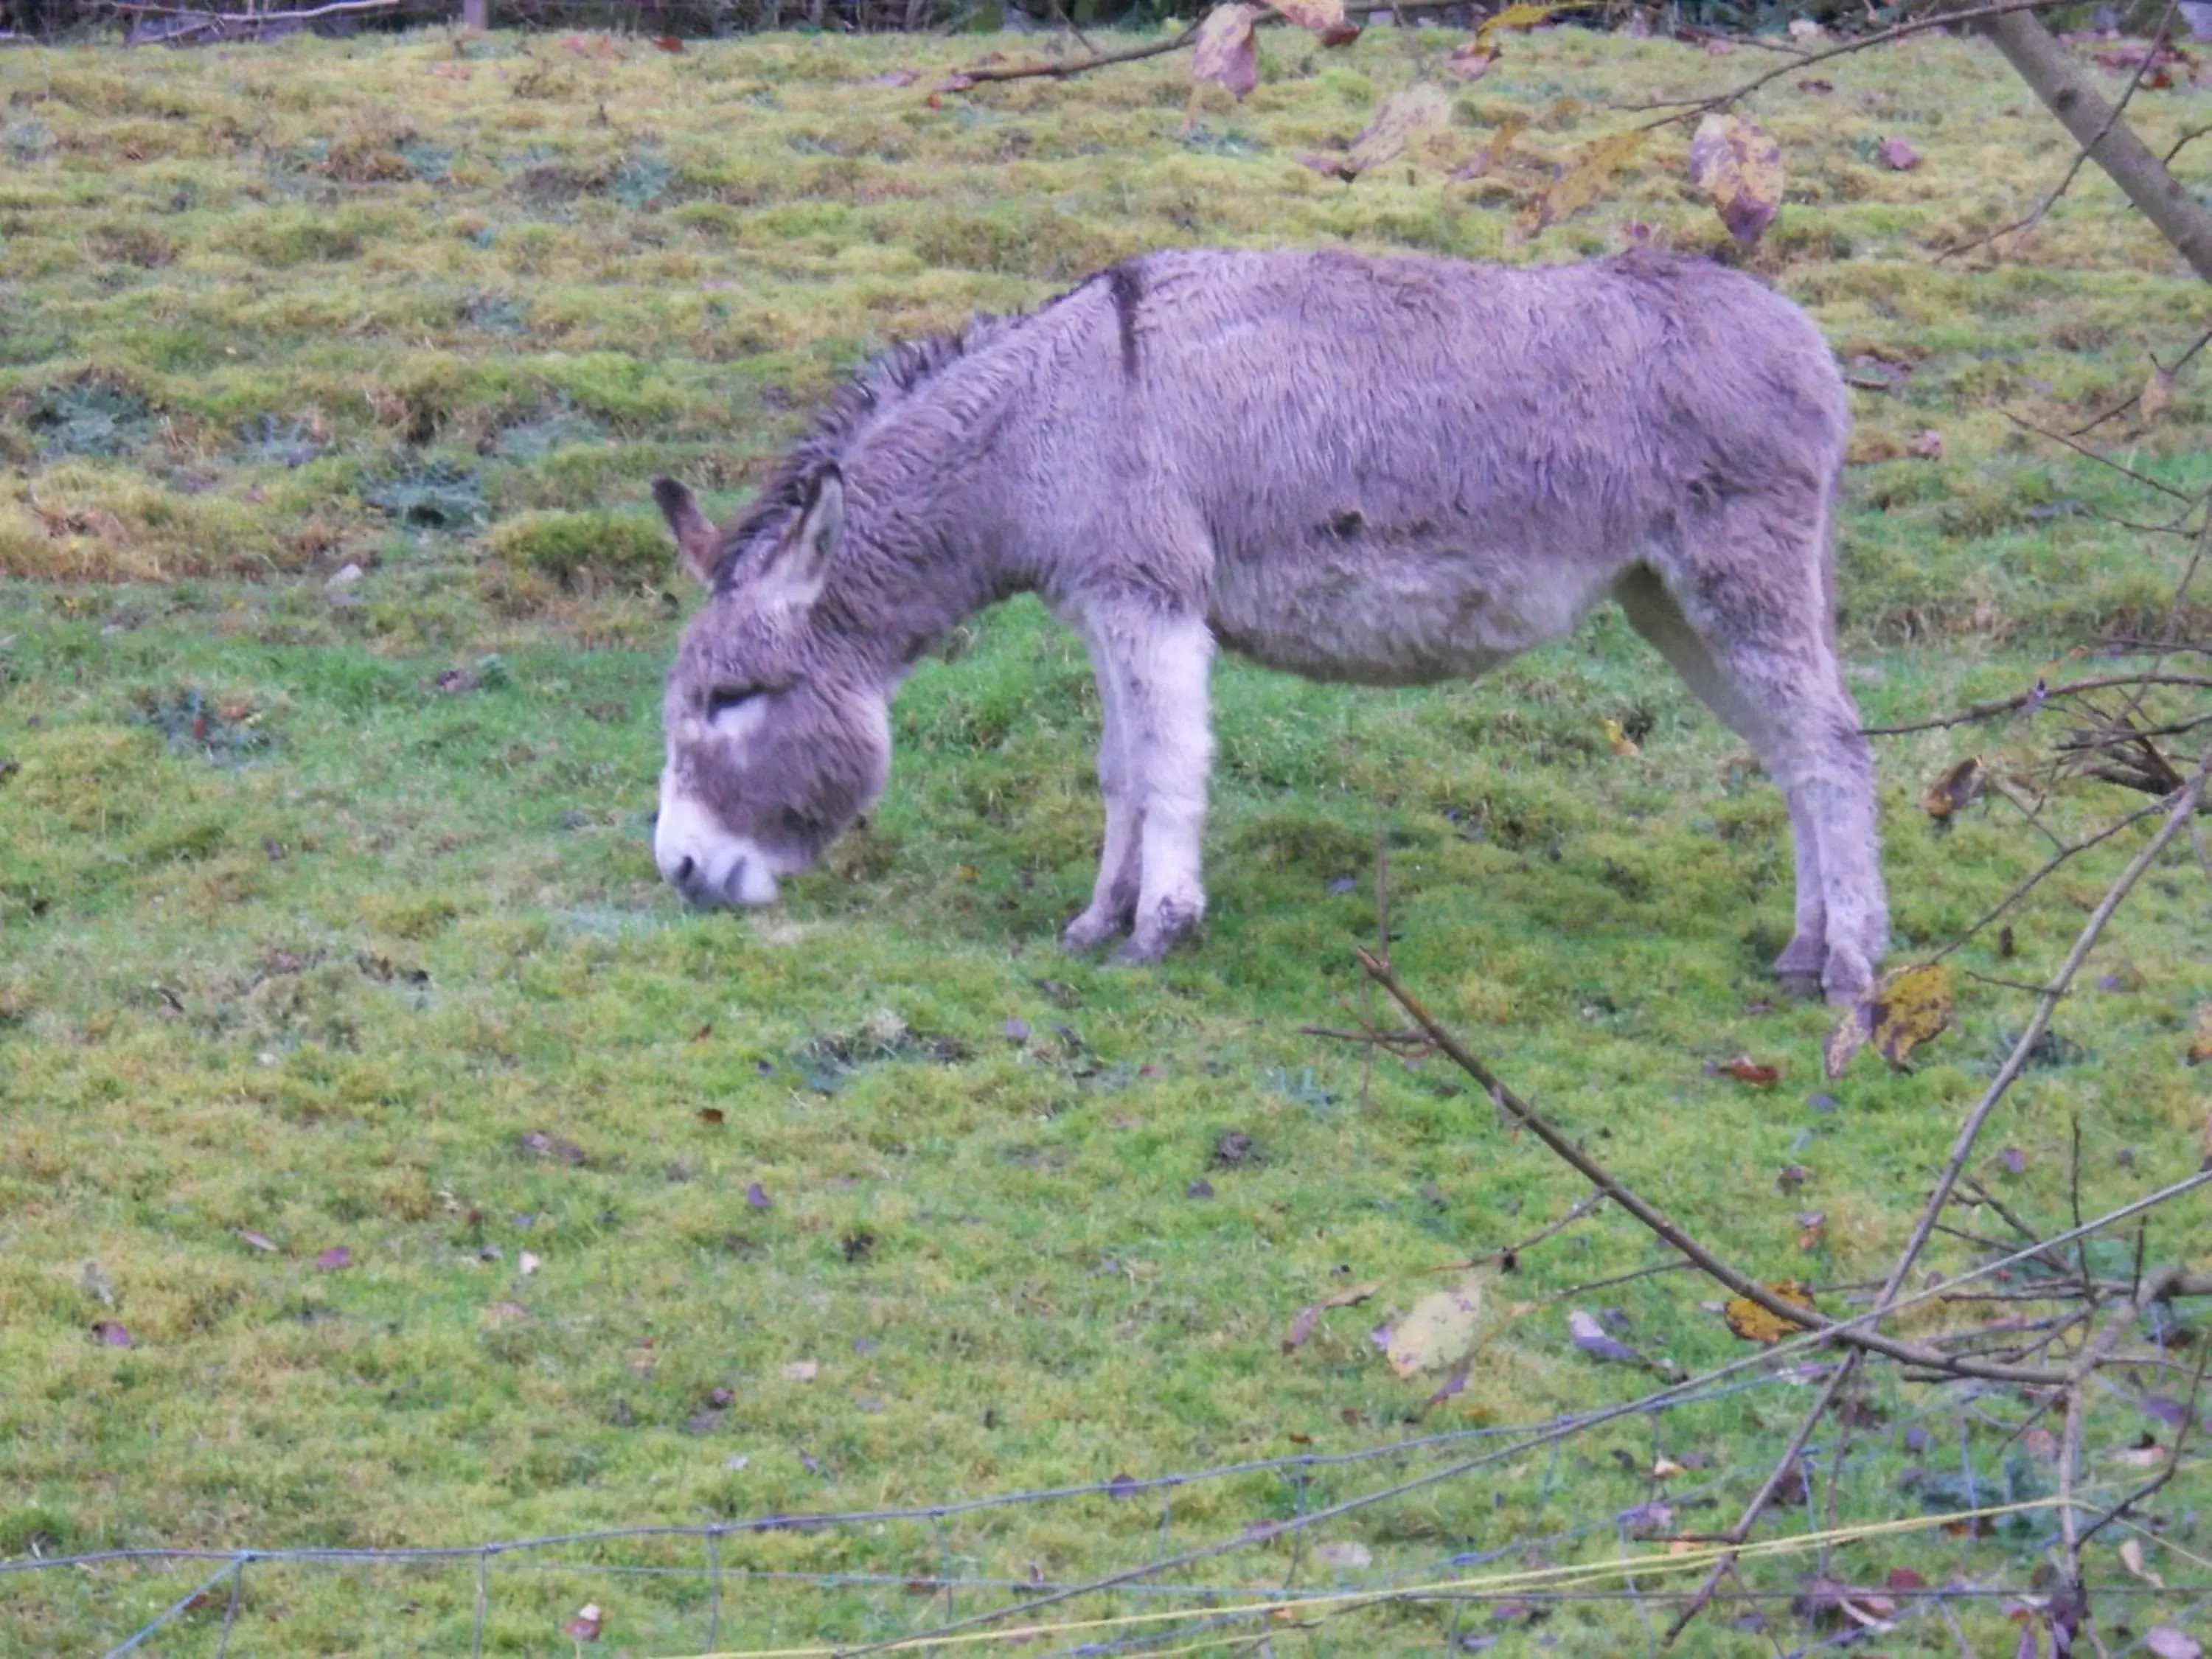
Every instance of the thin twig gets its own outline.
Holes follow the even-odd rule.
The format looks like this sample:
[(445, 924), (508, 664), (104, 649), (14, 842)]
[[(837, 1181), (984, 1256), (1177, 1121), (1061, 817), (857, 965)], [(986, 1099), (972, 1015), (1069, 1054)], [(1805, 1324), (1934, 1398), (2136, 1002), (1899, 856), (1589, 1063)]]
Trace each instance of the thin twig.
[(2143, 684), (2212, 690), (2212, 677), (2154, 674), (2101, 676), (2056, 686), (2040, 686), (2008, 698), (1976, 705), (1954, 714), (1896, 726), (1862, 727), (1861, 735), (1868, 737), (1899, 736), (1973, 722), (2057, 698), (2075, 696), (2112, 687), (2128, 687)]
[(2170, 3), (2162, 13), (2151, 45), (2118, 100), (2110, 107), (2105, 120), (2089, 143), (2081, 146), (2063, 179), (2029, 216), (2008, 226), (1943, 249), (1935, 256), (1937, 264), (2017, 232), (2024, 232), (2039, 225), (2070, 187), (2095, 150), (2116, 126), (2167, 39), (2177, 8)]

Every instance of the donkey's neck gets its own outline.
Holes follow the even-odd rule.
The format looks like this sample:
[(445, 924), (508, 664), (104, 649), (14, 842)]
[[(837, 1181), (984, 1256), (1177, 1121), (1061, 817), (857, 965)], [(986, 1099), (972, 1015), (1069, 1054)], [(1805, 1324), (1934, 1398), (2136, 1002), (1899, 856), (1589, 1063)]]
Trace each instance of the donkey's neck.
[(855, 641), (889, 673), (902, 670), (931, 650), (969, 617), (1027, 586), (1012, 559), (997, 447), (1001, 410), (966, 398), (927, 401), (872, 437), (848, 466), (845, 535), (821, 599)]

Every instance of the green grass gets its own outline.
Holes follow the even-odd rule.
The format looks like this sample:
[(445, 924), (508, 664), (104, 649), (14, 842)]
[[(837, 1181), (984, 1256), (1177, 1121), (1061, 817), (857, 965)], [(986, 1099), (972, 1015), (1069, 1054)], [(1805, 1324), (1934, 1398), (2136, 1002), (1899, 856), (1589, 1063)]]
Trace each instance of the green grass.
[[(1582, 1195), (1577, 1182), (1439, 1066), (1376, 1066), (1297, 1029), (1349, 1024), (1383, 838), (1400, 969), (1524, 1091), (1731, 1261), (1832, 1285), (1881, 1273), (2027, 1000), (1979, 981), (1917, 1071), (1820, 1078), (1820, 1009), (1771, 1003), (1765, 963), (1787, 936), (1790, 853), (1780, 799), (1615, 616), (1474, 688), (1352, 693), (1225, 665), (1206, 937), (1156, 973), (1065, 960), (1051, 940), (1089, 890), (1096, 711), (1080, 649), (1027, 601), (980, 619), (957, 660), (925, 665), (896, 707), (897, 775), (879, 812), (771, 916), (693, 917), (656, 880), (649, 855), (660, 673), (690, 598), (652, 542), (645, 485), (674, 469), (732, 505), (839, 374), (890, 337), (1035, 301), (1114, 256), (1173, 242), (1339, 242), (1534, 259), (1615, 247), (1630, 217), (1697, 247), (1720, 232), (1680, 184), (1680, 138), (1655, 140), (1614, 203), (1522, 243), (1511, 228), (1544, 161), (1625, 120), (1605, 107), (1714, 86), (1736, 67), (1676, 46), (1559, 33), (1526, 41), (1456, 104), (1468, 153), (1502, 117), (1577, 97), (1524, 136), (1527, 160), (1470, 188), (1397, 164), (1346, 188), (1299, 167), (1452, 38), (1376, 30), (1343, 55), (1267, 38), (1261, 89), (1188, 136), (1177, 63), (926, 100), (974, 46), (792, 38), (580, 56), (556, 39), (317, 43), (176, 55), (84, 50), (0, 55), (12, 164), (1, 180), (0, 813), (0, 1555), (153, 1544), (388, 1547), (896, 1504), (1321, 1452), (1605, 1405), (1652, 1384), (1569, 1345), (1568, 1307), (1620, 1307), (1639, 1347), (1694, 1370), (1743, 1352), (1682, 1275), (1545, 1299), (1661, 1258), (1632, 1224), (1602, 1215), (1540, 1247), (1492, 1291), (1482, 1366), (1455, 1400), (1390, 1374), (1367, 1335), (1455, 1261), (1532, 1232)], [(2014, 259), (1929, 265), (1933, 245), (2021, 216), (2066, 163), (2063, 139), (1985, 52), (1929, 40), (1753, 100), (1789, 155), (1794, 192), (1762, 266), (1855, 355), (1913, 363), (1898, 391), (1860, 393), (1844, 581), (1863, 708), (1882, 722), (2018, 689), (2097, 632), (2161, 617), (2180, 559), (2081, 509), (2136, 509), (2106, 475), (2023, 440), (1998, 409), (2069, 422), (2130, 393), (2202, 313), (2202, 289), (2093, 175)], [(2195, 1168), (2205, 1085), (2180, 1062), (2194, 1009), (2212, 998), (2212, 887), (2185, 857), (2154, 872), (2057, 1021), (2070, 1045), (2008, 1097), (1976, 1168), (2013, 1205), (2058, 1225), (2078, 1115), (2084, 1209), (2103, 1209)], [(1725, 1525), (1805, 1403), (1785, 1386), (1610, 1428), (1331, 1528), (1396, 1572), (1597, 1521), (1646, 1499), (1653, 1451), (1709, 1458), (1683, 1527)], [(927, 1523), (732, 1536), (726, 1565), (1058, 1580), (1146, 1559), (1161, 1512), (1103, 1497)], [(1953, 937), (2047, 851), (2002, 810), (1936, 832), (1914, 800), (1962, 754), (2026, 764), (2036, 730), (1893, 740), (1880, 753), (1899, 959)], [(456, 1651), (470, 1640), (474, 1567), (255, 1570), (230, 1652)], [(586, 1599), (610, 1609), (605, 1651), (681, 1652), (704, 1641), (704, 1592), (585, 1550), (495, 1580), (492, 1651), (567, 1652), (559, 1625)], [(205, 1575), (198, 1569), (0, 1578), (0, 1654), (76, 1651), (121, 1638)], [(1928, 1395), (1885, 1380), (1844, 1491), (1846, 1522), (1917, 1511), (1906, 1471), (1955, 1472), (1962, 1432), (1991, 1471), (2015, 1401), (1939, 1414), (1936, 1449), (1905, 1443)], [(753, 1587), (724, 1609), (726, 1642), (890, 1634), (945, 1605), (902, 1590)], [(2056, 878), (1965, 966), (2021, 981), (2048, 972), (2133, 844), (2124, 837)], [(1834, 1570), (1866, 1581), (1899, 1565), (2025, 1584), (2031, 1540), (2008, 1534), (1853, 1546)], [(1291, 1483), (1253, 1474), (1177, 1494), (1172, 1536), (1195, 1544), (1294, 1512)], [(2129, 459), (2178, 486), (2204, 487), (2203, 381), (2188, 381)], [(1572, 1652), (1644, 1640), (1632, 1609), (1577, 1603), (1540, 1628)], [(1370, 1614), (1335, 1651), (1433, 1649), (1448, 1614)], [(2099, 1490), (2141, 1478), (2109, 1455), (2154, 1425), (2111, 1397), (2092, 1419)], [(2203, 1263), (2212, 1220), (2200, 1204), (2159, 1218), (2152, 1257)], [(1368, 1280), (1383, 1291), (1281, 1351), (1299, 1308)], [(1200, 1570), (1221, 1584), (1280, 1582), (1282, 1540)], [(1927, 157), (1911, 174), (1870, 165), (1860, 141), (1899, 131)], [(1315, 1475), (1307, 1506), (1382, 1485), (1382, 1465)], [(2134, 803), (2082, 788), (2053, 810), (2062, 833)], [(157, 1650), (214, 1652), (221, 1596)], [(2146, 138), (2162, 150), (2191, 106), (2140, 100)], [(2145, 1626), (2182, 1601), (2113, 1595), (2103, 1616)], [(2017, 1635), (1994, 1604), (1958, 1614), (1986, 1651)], [(1711, 1069), (1747, 1051), (1784, 1074), (1763, 1091)], [(1699, 1652), (1771, 1650), (1714, 1619)], [(2193, 1473), (2160, 1502), (2175, 1517), (2208, 1495)], [(1609, 1523), (1556, 1559), (1617, 1550)], [(1892, 459), (1935, 428), (1944, 459)]]

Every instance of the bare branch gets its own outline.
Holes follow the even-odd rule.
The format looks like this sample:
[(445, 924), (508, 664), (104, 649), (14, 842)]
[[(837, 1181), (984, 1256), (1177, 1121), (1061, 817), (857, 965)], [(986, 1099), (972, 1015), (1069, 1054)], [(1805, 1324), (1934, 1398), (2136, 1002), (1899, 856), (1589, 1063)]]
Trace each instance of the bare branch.
[(2160, 674), (2103, 676), (2054, 687), (2040, 686), (2005, 699), (1979, 704), (1950, 714), (1893, 726), (1862, 728), (1862, 735), (1870, 737), (1899, 736), (1974, 722), (2058, 698), (2075, 696), (2111, 687), (2131, 687), (2146, 684), (2212, 690), (2212, 677)]

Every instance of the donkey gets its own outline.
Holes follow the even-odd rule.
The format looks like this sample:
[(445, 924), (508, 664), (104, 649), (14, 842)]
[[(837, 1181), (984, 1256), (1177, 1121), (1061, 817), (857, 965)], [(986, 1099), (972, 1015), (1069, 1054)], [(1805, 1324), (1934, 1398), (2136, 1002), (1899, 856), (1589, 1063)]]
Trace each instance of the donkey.
[(685, 633), (666, 685), (657, 866), (695, 903), (761, 906), (879, 797), (890, 775), (890, 701), (914, 663), (965, 617), (1016, 592), (1036, 592), (1087, 644), (1103, 705), (1103, 848), (1092, 899), (1062, 935), (1073, 951), (1127, 936), (1117, 959), (1152, 962), (1201, 921), (1200, 842), (1212, 753), (1207, 685), (1216, 645), (1316, 679), (1401, 686), (1472, 676), (1571, 629), (1608, 597), (1720, 718), (1751, 744), (1786, 796), (1796, 848), (1796, 931), (1774, 966), (1791, 988), (1848, 1001), (1868, 989), (1887, 934), (1869, 756), (1839, 665), (1832, 543), (1849, 409), (1833, 356), (1806, 314), (1742, 274), (1655, 254), (1521, 270), (1339, 252), (1166, 251), (1123, 261), (1029, 314), (893, 349), (862, 372), (788, 453), (743, 517), (718, 529), (675, 480), (653, 486), (684, 561), (712, 595)]

